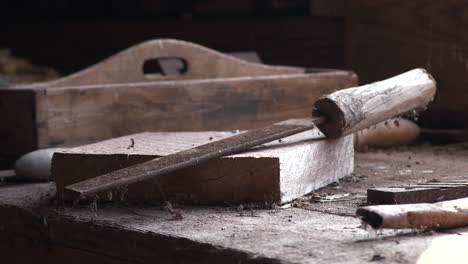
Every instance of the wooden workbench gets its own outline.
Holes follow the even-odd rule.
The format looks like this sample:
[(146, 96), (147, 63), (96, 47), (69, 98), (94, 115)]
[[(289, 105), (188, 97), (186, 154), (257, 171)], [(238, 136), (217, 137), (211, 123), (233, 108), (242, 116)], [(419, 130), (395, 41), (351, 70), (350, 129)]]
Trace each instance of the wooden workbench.
[(380, 263), (415, 263), (418, 257), (422, 264), (428, 258), (435, 260), (448, 252), (437, 248), (437, 241), (455, 239), (457, 247), (452, 247), (448, 253), (453, 259), (468, 251), (466, 245), (468, 228), (435, 232), (424, 232), (413, 230), (375, 232), (362, 229), (359, 220), (354, 217), (354, 210), (365, 201), (366, 188), (427, 181), (434, 179), (445, 180), (468, 179), (468, 165), (465, 160), (468, 153), (468, 143), (448, 146), (437, 146), (423, 145), (392, 150), (372, 150), (356, 154), (356, 167), (355, 174), (319, 191), (295, 204), (301, 208), (272, 209), (262, 205), (262, 209), (256, 209), (254, 205), (215, 207), (188, 207), (173, 205), (175, 212), (164, 210), (158, 205), (99, 204), (97, 208), (92, 204), (73, 207), (54, 204), (54, 183), (36, 184), (0, 184), (0, 251), (3, 263), (32, 263), (39, 259), (48, 263), (248, 263), (363, 263), (373, 261)]

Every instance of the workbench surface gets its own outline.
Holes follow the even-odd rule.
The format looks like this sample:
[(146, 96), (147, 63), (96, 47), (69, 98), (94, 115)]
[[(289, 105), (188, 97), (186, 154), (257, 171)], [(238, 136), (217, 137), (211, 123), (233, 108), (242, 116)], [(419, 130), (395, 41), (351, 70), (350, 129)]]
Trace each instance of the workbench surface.
[(39, 259), (54, 263), (151, 263), (159, 262), (198, 263), (362, 263), (374, 261), (381, 263), (434, 263), (441, 260), (448, 261), (468, 255), (468, 228), (438, 231), (406, 230), (377, 232), (363, 228), (359, 219), (354, 217), (355, 209), (366, 202), (366, 188), (418, 183), (436, 180), (468, 180), (468, 143), (446, 146), (423, 145), (387, 150), (371, 150), (356, 153), (356, 166), (354, 174), (292, 204), (277, 208), (273, 205), (230, 205), (215, 207), (200, 207), (173, 205), (172, 213), (160, 205), (99, 204), (79, 205), (74, 207), (58, 205), (54, 202), (55, 188), (53, 183), (31, 184), (0, 183), (0, 251), (3, 257), (16, 263), (27, 263)]

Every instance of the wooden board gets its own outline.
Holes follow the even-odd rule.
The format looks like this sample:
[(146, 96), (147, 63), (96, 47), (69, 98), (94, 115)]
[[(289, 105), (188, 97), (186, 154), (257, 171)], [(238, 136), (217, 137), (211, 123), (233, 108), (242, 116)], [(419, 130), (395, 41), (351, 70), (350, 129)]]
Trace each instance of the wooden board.
[(373, 188), (367, 189), (367, 201), (371, 204), (400, 204), (423, 203), (432, 203), (463, 198), (468, 197), (468, 185), (464, 184), (460, 184), (440, 183), (440, 186), (435, 186), (439, 184), (434, 182), (433, 186), (421, 184), (421, 188), (416, 185), (409, 187), (402, 186), (400, 187)]
[[(99, 194), (101, 200), (120, 200), (139, 201), (153, 201), (168, 200), (196, 204), (213, 204), (254, 202), (284, 203), (324, 186), (345, 176), (353, 171), (353, 153), (352, 136), (334, 140), (327, 140), (317, 129), (288, 137), (279, 142), (273, 142), (245, 153), (238, 154), (205, 163), (198, 166), (161, 176), (155, 179), (131, 185), (121, 190)], [(232, 132), (155, 132), (136, 134), (71, 149), (54, 155), (52, 166), (52, 178), (56, 181), (59, 199), (68, 199), (62, 190), (65, 186), (115, 170), (206, 143), (230, 136)]]
[(384, 79), (400, 72), (417, 67), (424, 67), (435, 77), (438, 87), (436, 98), (433, 104), (421, 114), (420, 121), (423, 127), (460, 129), (468, 127), (468, 108), (466, 101), (468, 94), (468, 36), (467, 32), (468, 22), (465, 15), (468, 10), (468, 1), (464, 0), (439, 1), (421, 0), (410, 1), (402, 0), (378, 1), (368, 0), (352, 0), (348, 2), (346, 61), (347, 67), (356, 71), (363, 83)]
[[(194, 44), (175, 40), (155, 40), (138, 45), (122, 52), (101, 63), (70, 76), (49, 82), (15, 86), (9, 89), (0, 89), (0, 100), (5, 103), (0, 104), (0, 155), (20, 155), (39, 148), (62, 146), (74, 146), (96, 142), (101, 140), (144, 131), (188, 131), (246, 129), (262, 126), (286, 119), (304, 117), (310, 115), (313, 103), (323, 94), (356, 85), (357, 77), (350, 71), (324, 71), (312, 73), (305, 73), (306, 69), (296, 67), (270, 66), (243, 61)], [(177, 76), (163, 76), (145, 75), (141, 69), (146, 59), (181, 57), (187, 62), (187, 73)], [(31, 100), (26, 102), (16, 93), (29, 93)]]

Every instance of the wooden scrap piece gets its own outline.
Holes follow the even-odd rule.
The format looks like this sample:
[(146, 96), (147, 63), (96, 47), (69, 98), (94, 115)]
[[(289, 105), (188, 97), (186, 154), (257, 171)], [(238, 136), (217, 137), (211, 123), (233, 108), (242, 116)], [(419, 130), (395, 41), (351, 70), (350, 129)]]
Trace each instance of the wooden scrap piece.
[(421, 184), (409, 186), (378, 188), (372, 188), (367, 190), (367, 201), (371, 204), (399, 204), (422, 203), (430, 203), (461, 198), (468, 197), (468, 183), (447, 182), (449, 183), (437, 183)]
[(376, 229), (381, 228), (390, 228), (395, 229), (412, 228), (438, 229), (459, 227), (468, 225), (468, 198), (445, 201), (436, 203), (422, 203), (414, 204), (392, 205), (376, 205), (359, 208), (355, 213), (366, 223)]
[[(214, 204), (256, 202), (283, 203), (294, 199), (328, 184), (351, 173), (354, 167), (352, 136), (331, 140), (327, 139), (315, 129), (255, 148), (248, 152), (234, 155), (203, 163), (198, 166), (161, 176), (155, 179), (134, 184), (120, 190), (98, 194), (99, 199), (117, 201), (122, 199), (128, 201), (161, 201), (168, 200), (196, 204)], [(55, 154), (52, 163), (52, 178), (56, 181), (59, 199), (69, 199), (63, 191), (65, 186), (115, 170), (140, 163), (148, 160), (200, 145), (232, 135), (234, 132), (147, 132), (109, 140), (64, 151)]]

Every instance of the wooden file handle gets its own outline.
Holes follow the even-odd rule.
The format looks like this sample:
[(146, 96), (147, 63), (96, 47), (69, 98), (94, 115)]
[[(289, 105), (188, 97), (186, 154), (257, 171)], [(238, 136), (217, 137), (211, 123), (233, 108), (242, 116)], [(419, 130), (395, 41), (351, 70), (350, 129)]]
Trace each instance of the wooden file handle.
[(318, 128), (329, 138), (336, 138), (341, 137), (371, 126), (414, 109), (422, 108), (431, 101), (432, 101), (436, 90), (436, 83), (432, 76), (427, 73), (424, 69), (415, 69), (385, 80), (358, 87), (341, 90), (331, 94), (323, 96), (314, 104), (313, 116), (323, 115), (327, 117), (327, 121), (321, 124), (317, 124)]

